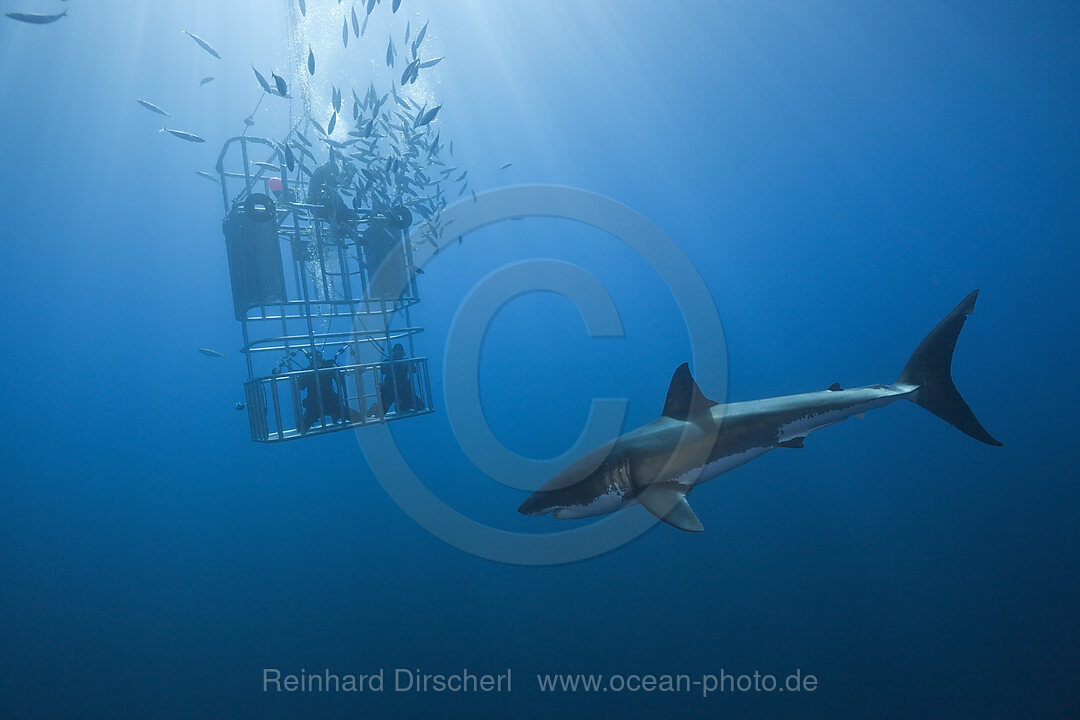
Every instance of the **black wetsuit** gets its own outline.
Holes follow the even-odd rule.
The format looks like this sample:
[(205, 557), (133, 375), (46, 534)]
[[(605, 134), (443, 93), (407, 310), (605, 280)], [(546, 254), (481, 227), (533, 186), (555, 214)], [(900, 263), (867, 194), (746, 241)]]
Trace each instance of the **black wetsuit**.
[[(399, 413), (415, 410), (420, 408), (422, 402), (415, 394), (412, 379), (412, 371), (409, 359), (402, 358), (381, 363), (379, 367), (382, 377), (379, 387), (379, 395), (383, 414), (394, 408)], [(374, 414), (378, 408), (373, 406), (368, 414)]]
[[(349, 417), (339, 393), (338, 384), (340, 375), (333, 362), (323, 360), (321, 364), (317, 380), (314, 372), (303, 375), (298, 382), (300, 390), (307, 393), (301, 402), (304, 411), (300, 431), (305, 434), (316, 421), (328, 415), (334, 423), (344, 417)], [(315, 369), (313, 364), (308, 370)], [(320, 414), (320, 396), (322, 401)]]
[(338, 170), (334, 162), (327, 162), (315, 169), (310, 179), (307, 200), (308, 204), (322, 206), (320, 210), (315, 211), (316, 217), (331, 221), (344, 235), (356, 238), (355, 226), (358, 220), (358, 216), (344, 201), (336, 189), (340, 186)]

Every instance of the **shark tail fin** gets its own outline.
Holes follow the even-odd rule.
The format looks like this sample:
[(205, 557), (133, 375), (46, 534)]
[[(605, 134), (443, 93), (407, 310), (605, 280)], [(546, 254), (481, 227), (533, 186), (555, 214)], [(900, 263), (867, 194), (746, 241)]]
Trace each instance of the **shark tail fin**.
[(951, 374), (951, 365), (956, 341), (968, 315), (973, 312), (979, 290), (975, 290), (938, 323), (922, 341), (908, 360), (896, 384), (916, 386), (917, 390), (912, 398), (914, 402), (971, 437), (989, 445), (998, 446), (1002, 445), (983, 428), (954, 385)]

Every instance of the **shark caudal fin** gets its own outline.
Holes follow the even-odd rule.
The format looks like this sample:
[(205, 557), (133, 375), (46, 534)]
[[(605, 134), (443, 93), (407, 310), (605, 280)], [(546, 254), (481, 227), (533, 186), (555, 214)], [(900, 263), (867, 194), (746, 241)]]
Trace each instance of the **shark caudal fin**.
[(978, 293), (978, 289), (971, 293), (954, 309), (939, 322), (922, 341), (911, 356), (896, 384), (918, 386), (913, 401), (974, 439), (993, 446), (1003, 445), (983, 428), (954, 385), (951, 374), (951, 365), (956, 341), (968, 315), (973, 312)]

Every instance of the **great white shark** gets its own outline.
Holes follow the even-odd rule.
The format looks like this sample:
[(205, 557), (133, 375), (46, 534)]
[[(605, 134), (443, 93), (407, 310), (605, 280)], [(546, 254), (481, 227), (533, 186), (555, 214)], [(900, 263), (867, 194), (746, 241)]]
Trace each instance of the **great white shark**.
[(824, 391), (719, 405), (703, 395), (685, 363), (674, 370), (661, 417), (598, 447), (566, 467), (524, 501), (518, 510), (525, 515), (551, 514), (557, 518), (581, 518), (606, 514), (639, 504), (670, 525), (693, 533), (705, 529), (685, 498), (693, 488), (776, 448), (802, 448), (808, 434), (903, 399), (914, 402), (973, 438), (989, 445), (1002, 445), (984, 429), (957, 390), (950, 374), (955, 343), (967, 316), (973, 312), (979, 290), (975, 290), (938, 323), (918, 345), (896, 382), (843, 390), (837, 383)]

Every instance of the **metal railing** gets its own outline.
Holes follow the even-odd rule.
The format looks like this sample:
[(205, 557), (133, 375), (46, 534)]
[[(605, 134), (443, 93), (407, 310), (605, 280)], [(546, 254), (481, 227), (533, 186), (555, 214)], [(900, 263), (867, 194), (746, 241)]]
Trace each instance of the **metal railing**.
[(335, 366), (286, 372), (250, 379), (244, 384), (252, 440), (264, 443), (280, 442), (417, 416), (434, 412), (426, 357), (405, 360)]

